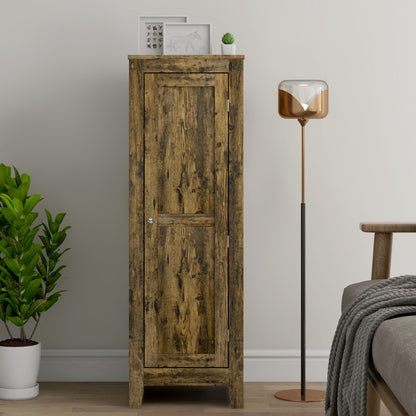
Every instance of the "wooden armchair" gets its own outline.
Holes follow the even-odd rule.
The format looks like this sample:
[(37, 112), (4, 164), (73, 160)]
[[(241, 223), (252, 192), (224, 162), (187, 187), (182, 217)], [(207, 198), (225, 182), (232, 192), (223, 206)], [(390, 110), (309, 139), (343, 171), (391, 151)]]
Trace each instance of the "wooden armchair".
[[(377, 279), (387, 279), (390, 275), (392, 241), (393, 233), (416, 232), (416, 223), (362, 223), (360, 227), (362, 231), (374, 233), (374, 244), (372, 270), (372, 280)], [(407, 416), (408, 414), (374, 367), (371, 364), (368, 373), (367, 398), (367, 416), (379, 416), (380, 412), (380, 397), (393, 416)]]

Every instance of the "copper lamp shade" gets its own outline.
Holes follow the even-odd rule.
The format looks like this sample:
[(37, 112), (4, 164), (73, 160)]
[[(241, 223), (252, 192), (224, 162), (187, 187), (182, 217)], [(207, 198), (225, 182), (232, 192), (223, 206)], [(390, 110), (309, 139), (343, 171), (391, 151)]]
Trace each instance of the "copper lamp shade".
[(298, 120), (301, 126), (301, 236), (301, 336), (301, 366), (300, 389), (295, 389), (280, 391), (275, 394), (275, 397), (282, 400), (298, 402), (310, 402), (323, 401), (325, 398), (325, 391), (306, 389), (306, 286), (306, 230), (305, 175), (305, 126), (309, 119), (320, 119), (325, 117), (328, 113), (328, 86), (326, 82), (319, 80), (285, 80), (280, 83), (278, 90), (279, 113), (281, 117)]
[(279, 85), (279, 115), (284, 118), (309, 119), (320, 119), (325, 117), (328, 113), (328, 86), (325, 81), (317, 80), (284, 80)]

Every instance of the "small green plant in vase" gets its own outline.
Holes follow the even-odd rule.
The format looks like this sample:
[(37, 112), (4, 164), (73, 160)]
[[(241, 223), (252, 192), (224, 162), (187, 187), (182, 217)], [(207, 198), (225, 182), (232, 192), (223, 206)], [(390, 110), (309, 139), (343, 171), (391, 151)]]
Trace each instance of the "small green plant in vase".
[(222, 42), (221, 46), (223, 55), (235, 55), (236, 53), (236, 46), (234, 36), (230, 33), (225, 33), (222, 38)]
[[(31, 177), (26, 174), (20, 175), (15, 167), (13, 177), (11, 167), (0, 163), (0, 319), (4, 324), (10, 338), (0, 342), (0, 399), (23, 399), (35, 397), (38, 393), (38, 386), (36, 382), (40, 358), (40, 343), (32, 340), (43, 313), (50, 309), (58, 300), (63, 291), (55, 289), (62, 271), (67, 266), (59, 264), (61, 257), (68, 249), (60, 249), (66, 238), (68, 227), (61, 227), (66, 214), (60, 213), (54, 219), (49, 211), (45, 209), (47, 222), (37, 223), (39, 214), (36, 209), (42, 198), (40, 194), (29, 195)], [(27, 329), (32, 321), (31, 330)], [(14, 335), (17, 331), (19, 336)]]

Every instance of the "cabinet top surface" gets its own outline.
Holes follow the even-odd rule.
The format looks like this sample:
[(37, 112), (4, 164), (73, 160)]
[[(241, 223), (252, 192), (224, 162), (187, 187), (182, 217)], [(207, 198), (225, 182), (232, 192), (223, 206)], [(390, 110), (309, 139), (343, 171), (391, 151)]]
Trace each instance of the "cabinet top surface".
[(215, 60), (220, 59), (237, 60), (241, 60), (245, 59), (245, 55), (129, 55), (128, 58), (130, 60), (135, 60), (158, 59), (165, 60), (182, 58), (185, 59), (194, 59)]

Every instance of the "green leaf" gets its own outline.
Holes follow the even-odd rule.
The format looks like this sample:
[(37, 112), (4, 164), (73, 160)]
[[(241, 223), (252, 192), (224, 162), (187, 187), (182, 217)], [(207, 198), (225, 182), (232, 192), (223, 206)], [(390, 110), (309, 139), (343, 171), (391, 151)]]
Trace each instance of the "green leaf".
[(14, 236), (15, 236), (15, 238), (11, 238), (8, 240), (12, 249), (13, 249), (15, 254), (20, 255), (22, 251), (22, 249), (21, 245), (17, 240), (16, 242), (17, 231), (12, 226), (10, 229), (10, 234)]
[(7, 256), (7, 257), (11, 258), (12, 256), (11, 252), (7, 249), (4, 247), (0, 246), (0, 252), (1, 252)]
[[(32, 213), (27, 214), (25, 218), (25, 225), (27, 226), (31, 226), (38, 216), (39, 214), (35, 212), (30, 212)], [(39, 228), (40, 226), (40, 225), (36, 227)]]
[(41, 287), (42, 279), (33, 279), (28, 285), (24, 291), (23, 296), (24, 300), (28, 303), (29, 303), (34, 299), (38, 292), (40, 287)]
[(62, 270), (67, 267), (66, 265), (63, 265), (59, 266), (52, 274), (51, 272), (51, 276), (52, 276), (58, 273)]
[(30, 184), (30, 183), (25, 182), (20, 185), (17, 191), (16, 196), (23, 202), (24, 202), (27, 196), (29, 190)]
[(21, 200), (17, 198), (13, 198), (12, 201), (16, 211), (19, 213), (23, 213), (23, 204)]
[(42, 261), (39, 261), (37, 265), (36, 266), (37, 269), (39, 274), (43, 277), (45, 277), (46, 273), (46, 270), (44, 265)]
[(24, 251), (28, 251), (32, 247), (34, 238), (35, 238), (38, 232), (38, 228), (36, 227), (35, 227), (29, 232), (28, 232), (22, 240), (23, 248)]
[(66, 292), (66, 290), (62, 290), (58, 291), (54, 293), (47, 298), (47, 300), (52, 300), (56, 298), (59, 298), (60, 297), (62, 293)]
[(24, 174), (20, 175), (20, 176), (22, 183), (27, 183), (30, 187), (31, 180), (30, 176), (26, 174)]
[(55, 246), (58, 247), (62, 244), (66, 237), (66, 233), (63, 231), (59, 231), (61, 232), (57, 232), (53, 235), (53, 239), (52, 241)]
[(0, 264), (0, 271), (1, 271), (7, 275), (8, 277), (12, 278), (12, 277), (9, 271), (2, 266)]
[(52, 235), (49, 230), (47, 225), (44, 223), (42, 223), (43, 229), (44, 232), (46, 237), (50, 240), (52, 240)]
[(9, 304), (10, 308), (6, 307), (6, 312), (8, 316), (14, 311), (14, 314), (19, 314), (19, 303), (16, 297), (10, 296), (10, 297), (5, 299)]
[[(46, 270), (47, 267), (47, 261), (44, 254), (43, 255), (42, 251), (40, 251), (39, 254), (43, 265)], [(46, 274), (46, 271), (45, 272)]]
[(16, 167), (14, 165), (13, 168), (15, 175), (16, 185), (19, 187), (22, 183), (22, 181), (19, 173)]
[(1, 163), (0, 166), (0, 185), (4, 184), (6, 178), (11, 176), (11, 167), (4, 165), (6, 164)]
[(51, 250), (51, 246), (49, 241), (46, 237), (41, 235), (41, 236), (38, 237), (41, 239), (41, 240), (43, 244), (47, 251), (50, 251)]
[(28, 308), (27, 315), (28, 317), (32, 317), (34, 314), (39, 312), (43, 310), (44, 307), (47, 302), (45, 299), (39, 299), (32, 303), (32, 304), (29, 309)]
[(1, 195), (0, 193), (0, 198), (3, 202), (10, 210), (15, 211), (15, 209), (13, 205), (12, 200), (7, 194), (3, 193)]
[(52, 222), (53, 224), (53, 221), (51, 213), (46, 209), (45, 208), (45, 212), (46, 214), (49, 227), (50, 229)]
[(47, 300), (44, 305), (43, 308), (42, 312), (46, 312), (49, 309), (57, 302), (59, 298), (55, 298), (51, 300)]
[(20, 268), (18, 263), (16, 259), (9, 258), (5, 258), (4, 261), (7, 266), (14, 274), (19, 275), (20, 273)]
[(23, 323), (19, 317), (15, 316), (8, 316), (8, 319), (15, 325), (19, 327), (23, 327), (24, 324)]
[(29, 249), (30, 250), (25, 251), (21, 257), (21, 263), (26, 266), (29, 264), (36, 254), (38, 254), (41, 248), (41, 245), (39, 244), (32, 244)]
[(52, 233), (53, 234), (57, 233), (59, 228), (59, 225), (54, 222), (53, 221), (50, 225), (50, 229)]
[(6, 220), (10, 225), (13, 225), (14, 221), (17, 219), (17, 215), (15, 211), (7, 207), (3, 207), (0, 211), (2, 213)]
[(60, 271), (67, 266), (63, 265), (59, 267), (53, 272), (52, 272), (46, 282), (47, 282), (48, 285), (50, 285), (54, 283), (62, 276), (60, 272)]
[(23, 213), (26, 215), (30, 213), (33, 209), (39, 202), (41, 200), (41, 196), (40, 194), (36, 194), (31, 196), (25, 201)]
[(57, 214), (55, 218), (55, 222), (60, 226), (63, 220), (66, 215), (66, 213), (61, 213)]
[(56, 260), (51, 259), (49, 265), (49, 270), (52, 271), (53, 271), (56, 266), (57, 262)]
[(12, 315), (13, 310), (10, 304), (9, 303), (6, 307), (5, 311), (6, 321), (8, 320), (8, 315), (9, 317), (11, 313)]
[(56, 284), (53, 284), (51, 283), (47, 285), (46, 288), (46, 293), (51, 293), (49, 292), (53, 291), (56, 286)]
[(28, 276), (32, 275), (37, 264), (39, 260), (39, 256), (37, 253), (33, 258), (31, 262), (22, 270), (22, 276)]
[(15, 240), (19, 239), (18, 238), (18, 232), (16, 228), (13, 223), (9, 229), (8, 232), (10, 236), (11, 237)]

